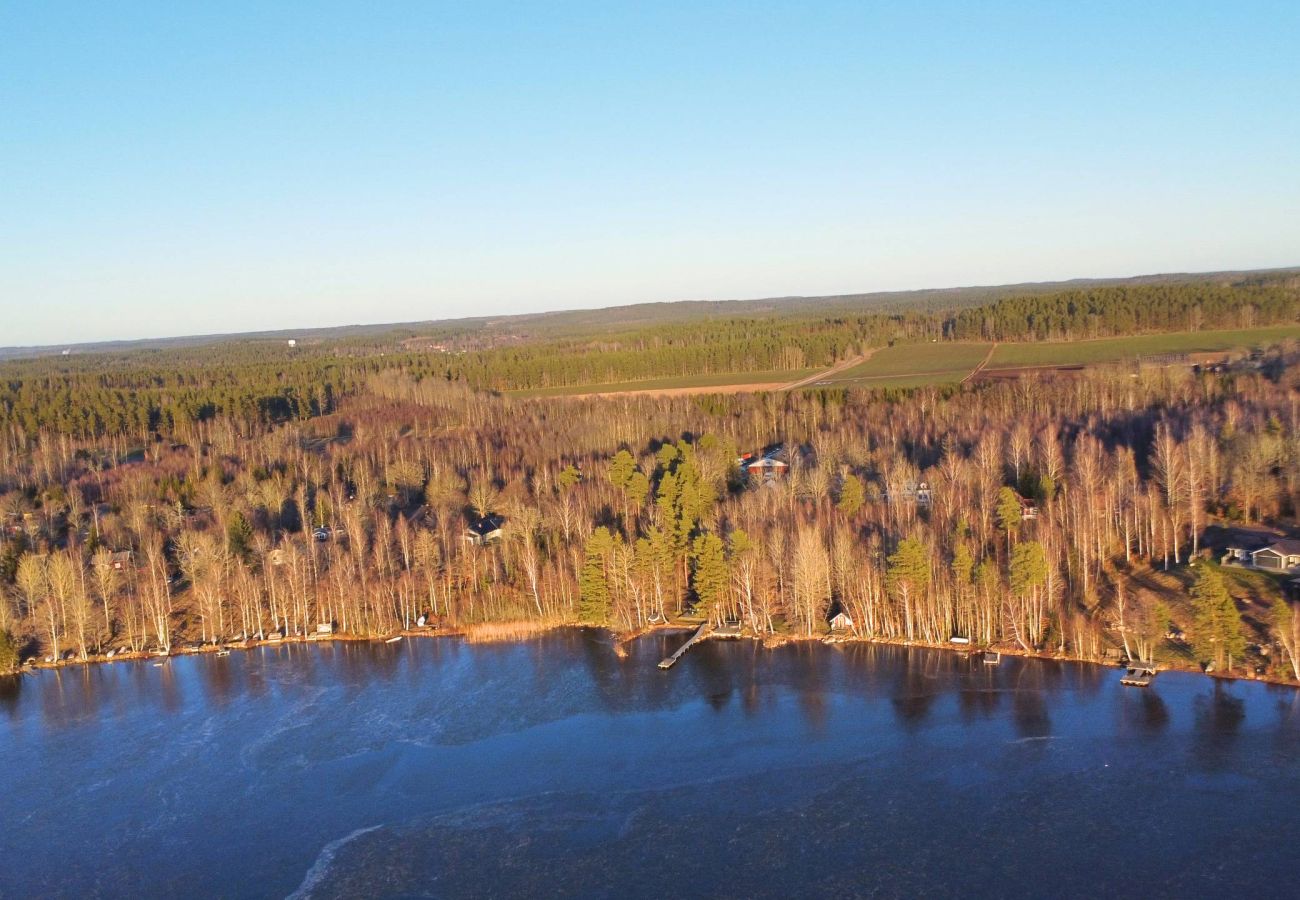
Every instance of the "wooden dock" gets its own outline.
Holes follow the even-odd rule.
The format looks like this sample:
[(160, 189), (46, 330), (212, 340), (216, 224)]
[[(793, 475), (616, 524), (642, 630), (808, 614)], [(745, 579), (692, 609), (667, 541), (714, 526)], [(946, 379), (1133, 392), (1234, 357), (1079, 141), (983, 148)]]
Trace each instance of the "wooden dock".
[(669, 669), (695, 644), (709, 636), (712, 629), (712, 624), (706, 621), (698, 628), (690, 638), (671, 655), (662, 660), (658, 665), (659, 669)]
[(1131, 661), (1127, 666), (1125, 675), (1121, 678), (1121, 683), (1125, 685), (1143, 687), (1149, 686), (1157, 673), (1156, 667), (1149, 661)]

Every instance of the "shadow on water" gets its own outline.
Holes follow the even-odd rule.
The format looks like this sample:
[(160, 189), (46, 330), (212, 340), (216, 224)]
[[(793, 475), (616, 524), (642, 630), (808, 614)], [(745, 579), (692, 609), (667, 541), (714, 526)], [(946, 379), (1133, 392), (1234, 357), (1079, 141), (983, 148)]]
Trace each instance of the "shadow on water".
[(1119, 700), (1120, 717), (1124, 725), (1142, 733), (1150, 735), (1158, 734), (1167, 730), (1170, 724), (1170, 713), (1166, 703), (1156, 689), (1130, 689), (1121, 693)]
[(707, 641), (690, 650), (687, 668), (691, 694), (707, 703), (716, 712), (722, 712), (729, 704), (734, 690), (736, 673), (731, 666), (730, 653), (731, 647), (723, 647), (716, 641)]
[[(605, 632), (592, 629), (581, 629), (562, 633), (568, 646), (564, 649), (578, 654), (589, 676), (602, 710), (607, 713), (618, 711), (626, 700), (628, 687), (622, 662), (613, 651), (613, 639)], [(547, 663), (543, 660), (537, 660), (541, 666)]]
[(1197, 694), (1192, 701), (1193, 716), (1192, 755), (1199, 768), (1207, 772), (1220, 772), (1230, 769), (1234, 757), (1236, 744), (1246, 717), (1245, 701), (1231, 693), (1232, 688), (1221, 679), (1213, 679), (1208, 691)]
[(797, 674), (795, 681), (800, 711), (808, 730), (815, 735), (824, 734), (827, 728), (830, 710), (829, 701), (831, 680), (829, 669), (836, 659), (833, 655), (825, 652), (823, 648), (810, 644), (799, 644), (789, 648), (793, 651), (791, 663)]
[(994, 666), (985, 665), (980, 658), (968, 659), (968, 670), (966, 676), (961, 681), (957, 693), (958, 707), (962, 720), (968, 724), (980, 720), (991, 720), (998, 715), (1007, 689), (1004, 683), (1006, 668), (1000, 665)]
[(909, 647), (902, 650), (903, 655), (898, 673), (894, 694), (891, 701), (900, 724), (911, 729), (921, 726), (928, 717), (945, 683), (952, 685), (951, 678), (943, 678), (943, 662), (934, 651)]
[(202, 660), (196, 669), (199, 681), (208, 702), (218, 708), (225, 708), (243, 691), (244, 685), (242, 660), (235, 660), (231, 657), (214, 657)]
[(1044, 738), (1052, 735), (1052, 722), (1048, 709), (1047, 699), (1049, 695), (1057, 693), (1061, 684), (1059, 668), (1050, 662), (1016, 660), (1015, 690), (1012, 695), (1012, 720), (1017, 733), (1022, 738)]
[(16, 719), (19, 711), (18, 705), (19, 697), (22, 687), (23, 675), (6, 675), (0, 677), (0, 709), (3, 709), (10, 719)]

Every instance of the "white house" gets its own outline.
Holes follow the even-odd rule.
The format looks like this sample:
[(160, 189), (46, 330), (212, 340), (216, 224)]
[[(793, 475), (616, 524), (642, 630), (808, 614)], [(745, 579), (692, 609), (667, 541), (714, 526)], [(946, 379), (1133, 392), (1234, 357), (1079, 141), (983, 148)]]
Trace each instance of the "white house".
[(470, 544), (481, 546), (498, 540), (502, 537), (505, 520), (502, 516), (493, 514), (484, 517), (471, 524), (464, 533), (464, 539)]
[(907, 482), (900, 485), (896, 491), (887, 490), (884, 495), (886, 502), (895, 503), (901, 502), (906, 503), (913, 503), (924, 506), (930, 505), (932, 498), (931, 489), (927, 482)]
[(1288, 540), (1279, 541), (1254, 551), (1250, 555), (1252, 564), (1256, 567), (1261, 569), (1278, 572), (1287, 572), (1300, 570), (1300, 540)]

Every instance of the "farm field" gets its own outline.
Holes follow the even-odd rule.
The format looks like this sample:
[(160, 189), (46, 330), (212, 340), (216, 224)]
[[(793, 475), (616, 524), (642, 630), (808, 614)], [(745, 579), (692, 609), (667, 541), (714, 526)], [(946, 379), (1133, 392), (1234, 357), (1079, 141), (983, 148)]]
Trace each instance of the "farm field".
[(876, 351), (869, 360), (828, 380), (827, 384), (845, 387), (889, 387), (906, 388), (959, 382), (978, 367), (993, 347), (985, 372), (1021, 368), (1101, 364), (1168, 353), (1204, 353), (1247, 349), (1257, 345), (1266, 345), (1288, 338), (1300, 338), (1300, 324), (1246, 329), (1167, 333), (1081, 341), (1000, 343), (995, 348), (989, 343), (940, 343), (897, 345)]
[[(776, 390), (813, 378), (805, 387), (907, 388), (961, 382), (987, 359), (986, 372), (1042, 367), (1101, 364), (1166, 353), (1206, 353), (1248, 348), (1289, 338), (1300, 338), (1300, 324), (1258, 328), (1157, 334), (1077, 341), (988, 343), (984, 342), (938, 342), (896, 345), (877, 349), (864, 361), (839, 372), (809, 368), (682, 376), (515, 391), (510, 396), (540, 398), (640, 392), (695, 393), (711, 388), (726, 391), (751, 389)], [(814, 378), (820, 372), (825, 372), (825, 379)]]
[[(838, 386), (911, 386), (960, 380), (977, 366), (987, 356), (992, 344), (943, 342), (924, 344), (901, 344), (877, 350), (868, 360), (829, 379), (829, 383)], [(904, 384), (904, 380), (915, 383)]]
[(783, 386), (807, 377), (819, 370), (811, 368), (788, 370), (775, 370), (668, 377), (631, 381), (568, 386), (507, 392), (509, 396), (532, 398), (558, 397), (631, 392), (660, 391), (668, 392), (713, 387), (721, 389), (762, 385)]
[(1291, 337), (1300, 337), (1300, 324), (1250, 329), (1168, 333), (1070, 342), (1020, 342), (999, 344), (988, 366), (989, 370), (1009, 367), (1088, 364), (1118, 361), (1148, 354), (1213, 352), (1249, 348), (1257, 344), (1265, 344)]
[(824, 387), (855, 388), (883, 388), (904, 389), (946, 384), (955, 384), (964, 380), (969, 371), (963, 369), (952, 371), (859, 378), (850, 381), (834, 380), (819, 386)]

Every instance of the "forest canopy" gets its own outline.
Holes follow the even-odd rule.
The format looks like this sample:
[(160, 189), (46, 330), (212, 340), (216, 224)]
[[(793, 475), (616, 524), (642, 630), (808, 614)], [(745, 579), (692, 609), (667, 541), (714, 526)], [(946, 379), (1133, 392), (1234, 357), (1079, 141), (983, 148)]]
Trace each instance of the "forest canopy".
[(435, 378), (481, 390), (506, 391), (630, 381), (666, 376), (802, 370), (828, 366), (888, 343), (974, 339), (1005, 341), (1090, 338), (1151, 332), (1271, 325), (1300, 322), (1300, 277), (1250, 277), (1231, 282), (1193, 281), (1096, 287), (1031, 295), (1013, 294), (980, 306), (952, 311), (881, 312), (722, 318), (673, 322), (597, 335), (588, 332), (509, 341), (502, 346), (460, 350), (443, 329), (436, 344), (420, 343), (407, 331), (291, 348), (282, 342), (255, 340), (128, 354), (89, 354), (0, 363), (0, 427), (32, 436), (43, 431), (77, 437), (170, 433), (194, 423), (227, 416), (250, 426), (313, 418), (335, 412), (344, 398), (357, 395), (374, 374), (398, 370), (416, 379)]

